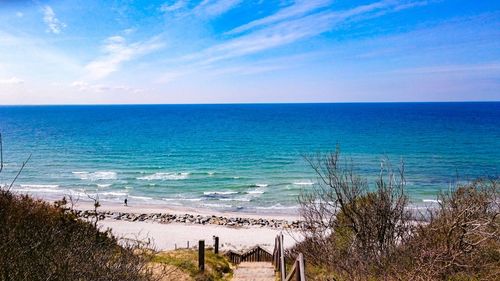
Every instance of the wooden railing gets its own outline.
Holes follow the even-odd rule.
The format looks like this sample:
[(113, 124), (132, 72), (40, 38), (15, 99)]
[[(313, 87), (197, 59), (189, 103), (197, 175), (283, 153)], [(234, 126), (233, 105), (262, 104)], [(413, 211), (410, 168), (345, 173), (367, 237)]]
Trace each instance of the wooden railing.
[(283, 234), (281, 233), (275, 238), (275, 245), (273, 253), (273, 261), (276, 271), (280, 273), (280, 281), (290, 281), (295, 276), (295, 281), (306, 281), (305, 272), (305, 267), (303, 255), (304, 254), (300, 253), (295, 260), (291, 269), (287, 275), (286, 271), (286, 267), (284, 251), (283, 238)]
[(259, 246), (257, 246), (244, 253), (240, 253), (232, 251), (228, 251), (226, 254), (231, 262), (234, 264), (238, 264), (242, 262), (269, 262), (273, 260), (273, 255), (264, 249)]

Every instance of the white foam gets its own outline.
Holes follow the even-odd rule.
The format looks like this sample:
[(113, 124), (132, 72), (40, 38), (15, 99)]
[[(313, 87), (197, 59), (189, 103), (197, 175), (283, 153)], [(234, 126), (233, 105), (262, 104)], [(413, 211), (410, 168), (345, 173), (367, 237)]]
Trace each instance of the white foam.
[(232, 206), (233, 205), (225, 204), (217, 204), (208, 203), (204, 204), (201, 204), (206, 207), (221, 208), (231, 208)]
[(75, 175), (82, 180), (88, 180), (92, 181), (103, 180), (109, 180), (116, 179), (117, 177), (117, 173), (112, 171), (98, 171), (94, 172), (71, 172)]
[(279, 203), (272, 206), (264, 207), (256, 207), (256, 209), (268, 210), (272, 210), (279, 209), (277, 210), (290, 209), (296, 209), (299, 207), (293, 206), (284, 206)]
[(31, 188), (27, 187), (25, 188), (14, 188), (13, 191), (24, 193), (61, 193), (64, 191), (62, 190), (46, 188), (42, 188), (36, 187), (38, 188)]
[(300, 182), (293, 182), (294, 185), (312, 185), (315, 183), (311, 182), (302, 181)]
[(40, 184), (21, 184), (20, 186), (23, 188), (31, 188), (50, 189), (57, 188), (60, 186), (58, 185), (54, 185), (46, 184), (48, 185)]
[(441, 200), (429, 199), (423, 199), (421, 200), (425, 203), (441, 203)]
[(103, 192), (105, 193), (100, 193), (100, 195), (105, 196), (124, 196), (128, 195), (127, 193), (123, 192)]
[(98, 184), (96, 185), (100, 188), (106, 188), (111, 186), (111, 184)]
[(161, 172), (137, 178), (139, 180), (180, 180), (187, 179), (189, 175), (189, 173), (184, 173), (186, 172), (180, 173), (172, 173)]
[(238, 192), (234, 191), (210, 191), (208, 192), (203, 192), (204, 195), (225, 195), (238, 194)]
[(149, 201), (147, 200), (152, 200), (154, 199), (150, 197), (140, 196), (135, 196), (129, 195), (128, 198), (136, 199), (140, 200)]
[(260, 187), (268, 187), (268, 184), (261, 184), (257, 183), (256, 185), (255, 183), (255, 186)]
[(265, 191), (261, 189), (257, 189), (253, 190), (250, 190), (245, 193), (249, 194), (261, 194), (265, 193)]
[(200, 198), (163, 198), (160, 200), (167, 201), (201, 201), (204, 199)]
[(233, 201), (246, 202), (250, 202), (251, 200), (250, 198), (242, 197), (238, 198), (220, 198), (219, 201)]

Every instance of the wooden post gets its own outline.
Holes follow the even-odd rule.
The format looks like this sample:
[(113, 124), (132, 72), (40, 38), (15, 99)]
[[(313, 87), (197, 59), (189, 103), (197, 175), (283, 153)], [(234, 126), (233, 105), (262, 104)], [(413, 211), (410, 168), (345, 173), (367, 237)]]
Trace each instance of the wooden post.
[(283, 236), (283, 235), (281, 232), (279, 238), (280, 242), (279, 243), (280, 248), (279, 250), (280, 262), (280, 266), (281, 280), (286, 280), (286, 269), (284, 253)]
[(216, 236), (214, 238), (214, 252), (215, 254), (219, 254), (219, 238), (220, 237)]
[(205, 268), (205, 241), (203, 240), (199, 240), (198, 250), (199, 250), (198, 258), (199, 268), (200, 271), (203, 272)]
[(187, 241), (187, 249), (189, 249), (189, 241)]
[(304, 260), (303, 255), (302, 253), (299, 253), (298, 261), (298, 265), (299, 273), (298, 271), (299, 278), (298, 280), (302, 281), (306, 281), (305, 272), (305, 264)]

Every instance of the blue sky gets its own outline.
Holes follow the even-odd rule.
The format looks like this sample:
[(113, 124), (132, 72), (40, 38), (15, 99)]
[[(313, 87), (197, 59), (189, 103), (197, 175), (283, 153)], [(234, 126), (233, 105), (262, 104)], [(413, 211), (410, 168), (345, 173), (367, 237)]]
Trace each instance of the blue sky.
[(140, 1), (125, 0), (107, 1), (0, 1), (0, 104), (89, 104), (112, 103), (219, 103), (260, 102), (336, 102), (500, 100), (500, 1), (418, 0), (351, 1), (345, 0), (196, 0)]

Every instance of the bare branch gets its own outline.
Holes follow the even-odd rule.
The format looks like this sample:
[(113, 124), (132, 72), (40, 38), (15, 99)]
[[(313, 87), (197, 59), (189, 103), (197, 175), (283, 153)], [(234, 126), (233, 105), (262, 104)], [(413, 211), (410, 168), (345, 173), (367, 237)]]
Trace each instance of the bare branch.
[(23, 162), (21, 167), (16, 175), (9, 186), (10, 187), (6, 190), (10, 191), (10, 190), (21, 173), (26, 165), (28, 163), (32, 156), (32, 154), (30, 154), (28, 158)]

